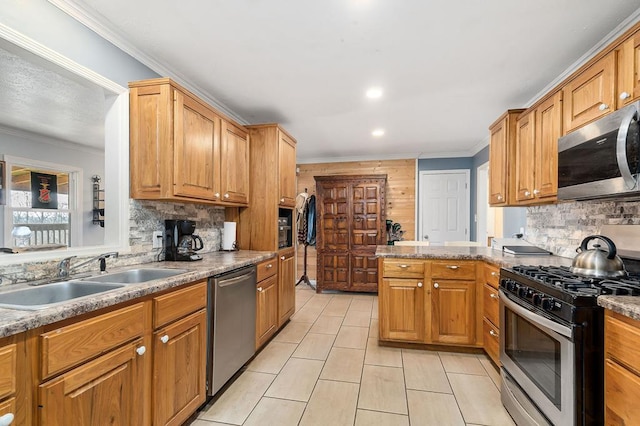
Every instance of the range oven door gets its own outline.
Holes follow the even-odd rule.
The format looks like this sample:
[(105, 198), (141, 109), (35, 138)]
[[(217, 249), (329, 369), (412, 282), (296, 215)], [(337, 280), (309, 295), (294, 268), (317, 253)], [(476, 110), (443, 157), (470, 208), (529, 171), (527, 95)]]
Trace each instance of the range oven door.
[[(508, 393), (516, 396), (524, 394), (530, 401), (519, 401), (515, 409), (527, 411), (526, 407), (531, 407), (531, 402), (538, 408), (539, 413), (519, 413), (513, 417), (540, 418), (541, 412), (552, 424), (566, 426), (575, 424), (575, 350), (572, 328), (549, 319), (532, 307), (525, 307), (510, 298), (500, 289), (500, 361), (505, 372), (510, 376), (520, 389), (511, 389)], [(502, 386), (514, 386), (510, 380), (504, 380)]]

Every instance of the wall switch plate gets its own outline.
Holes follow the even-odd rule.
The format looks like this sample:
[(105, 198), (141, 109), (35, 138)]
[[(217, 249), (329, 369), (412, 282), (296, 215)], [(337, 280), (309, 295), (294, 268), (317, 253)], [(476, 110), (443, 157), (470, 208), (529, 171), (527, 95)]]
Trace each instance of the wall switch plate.
[(163, 244), (163, 231), (154, 231), (153, 233), (152, 242), (152, 246), (154, 249), (161, 248)]

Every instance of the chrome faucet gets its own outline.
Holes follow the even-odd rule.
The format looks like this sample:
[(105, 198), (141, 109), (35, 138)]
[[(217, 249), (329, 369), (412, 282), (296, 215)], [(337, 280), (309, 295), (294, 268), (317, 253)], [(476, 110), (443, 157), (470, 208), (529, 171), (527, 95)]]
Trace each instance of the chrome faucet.
[(101, 254), (90, 259), (73, 266), (71, 266), (71, 260), (77, 256), (71, 256), (63, 259), (59, 262), (58, 267), (58, 278), (68, 278), (71, 272), (88, 264), (94, 261), (98, 260), (100, 263), (100, 272), (106, 272), (106, 258), (112, 257), (117, 259), (119, 252), (109, 252), (107, 253)]

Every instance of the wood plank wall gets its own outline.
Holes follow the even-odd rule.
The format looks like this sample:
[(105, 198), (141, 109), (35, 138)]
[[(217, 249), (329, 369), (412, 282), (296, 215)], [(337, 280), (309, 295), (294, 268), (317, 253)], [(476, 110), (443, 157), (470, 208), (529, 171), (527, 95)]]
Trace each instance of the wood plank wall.
[[(314, 176), (338, 175), (377, 174), (387, 174), (386, 199), (387, 197), (386, 218), (400, 223), (405, 231), (404, 239), (414, 239), (415, 233), (415, 208), (416, 186), (416, 174), (417, 160), (413, 159), (406, 160), (390, 160), (351, 162), (303, 164), (298, 165), (299, 171), (297, 179), (298, 194), (306, 189), (310, 195), (316, 194)], [(307, 274), (312, 281), (316, 279), (317, 268), (316, 253), (315, 247), (308, 247)], [(297, 249), (297, 278), (301, 277), (303, 270), (303, 246), (299, 245)]]

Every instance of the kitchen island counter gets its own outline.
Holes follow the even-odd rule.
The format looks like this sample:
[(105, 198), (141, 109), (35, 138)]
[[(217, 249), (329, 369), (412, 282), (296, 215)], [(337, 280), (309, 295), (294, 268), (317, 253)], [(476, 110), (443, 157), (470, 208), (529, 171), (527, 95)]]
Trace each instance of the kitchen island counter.
[(607, 296), (598, 296), (598, 305), (605, 308), (635, 320), (640, 321), (640, 297), (636, 296), (619, 296), (607, 295)]
[[(234, 252), (215, 252), (202, 254), (203, 260), (195, 262), (156, 262), (133, 265), (116, 269), (109, 269), (108, 273), (140, 268), (162, 268), (185, 269), (189, 272), (173, 276), (135, 284), (128, 284), (121, 288), (76, 299), (47, 308), (33, 311), (6, 309), (0, 308), (0, 338), (29, 330), (128, 301), (208, 278), (212, 276), (257, 263), (275, 256), (274, 252), (244, 251)], [(3, 286), (0, 293), (27, 287), (34, 288), (25, 283)]]

